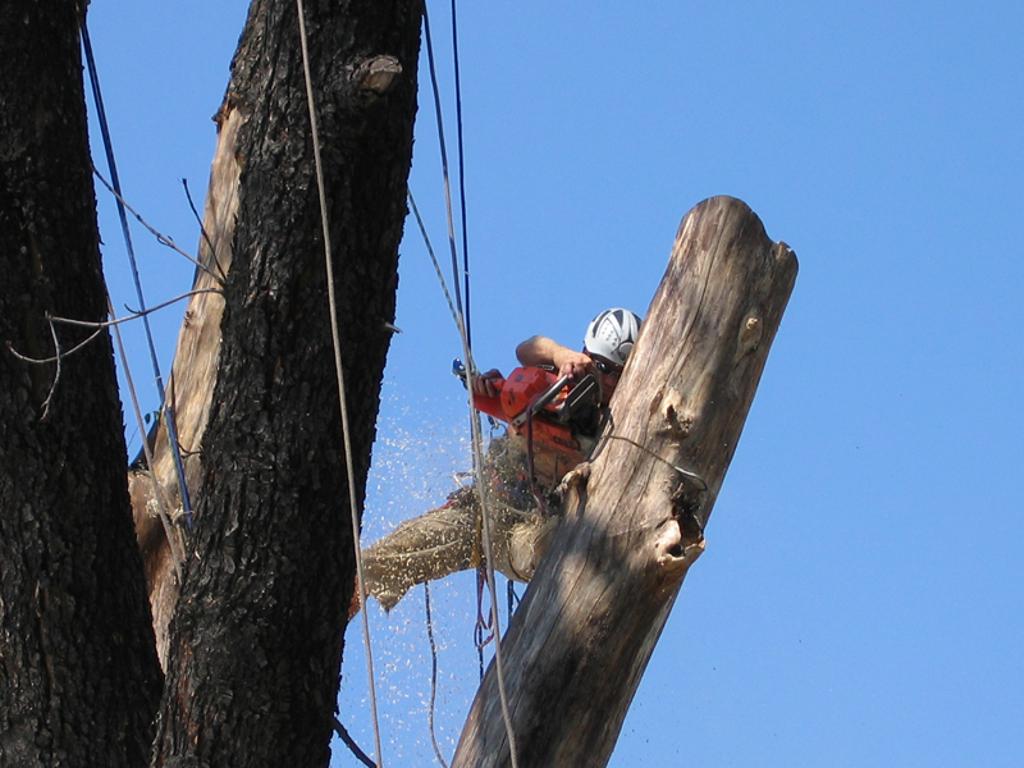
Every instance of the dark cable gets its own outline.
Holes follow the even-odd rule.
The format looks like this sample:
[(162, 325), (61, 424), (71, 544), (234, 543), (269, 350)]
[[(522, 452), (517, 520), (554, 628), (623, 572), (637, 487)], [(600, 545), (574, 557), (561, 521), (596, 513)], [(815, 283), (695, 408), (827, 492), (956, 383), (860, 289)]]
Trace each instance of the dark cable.
[(464, 285), (465, 293), (465, 318), (467, 342), (471, 345), (470, 279), (466, 200), (465, 181), (465, 171), (463, 137), (463, 124), (460, 69), (459, 62), (456, 0), (452, 0), (451, 7), (453, 51), (456, 103), (460, 201)]
[(428, 717), (432, 745), (438, 762), (445, 768), (450, 768), (443, 756), (437, 739), (435, 725), (435, 714), (438, 666), (437, 647), (433, 630), (430, 592), (428, 583), (424, 582), (424, 593), (427, 631), (431, 654), (431, 687)]
[[(112, 185), (114, 189), (121, 226), (141, 313), (147, 312), (125, 210), (107, 121), (99, 84), (98, 75), (86, 23), (84, 18), (80, 29), (89, 72), (90, 83), (102, 136)], [(161, 407), (166, 415), (167, 433), (181, 495), (184, 518), (188, 530), (192, 529), (192, 509), (180, 452), (173, 405), (165, 402), (165, 390), (149, 322), (144, 313), (142, 317)]]
[(451, 207), (450, 192), (450, 180), (441, 106), (428, 16), (425, 3), (423, 9), (424, 30), (427, 46), (428, 62), (431, 79), (434, 101), (447, 209), (448, 232), (452, 263), (453, 275), (457, 309), (464, 326), (467, 324), (463, 308), (462, 295), (458, 278), (458, 261)]
[(334, 730), (356, 758), (360, 760), (366, 768), (377, 768), (376, 764), (359, 746), (351, 736), (343, 724), (337, 718), (333, 718), (333, 722)]

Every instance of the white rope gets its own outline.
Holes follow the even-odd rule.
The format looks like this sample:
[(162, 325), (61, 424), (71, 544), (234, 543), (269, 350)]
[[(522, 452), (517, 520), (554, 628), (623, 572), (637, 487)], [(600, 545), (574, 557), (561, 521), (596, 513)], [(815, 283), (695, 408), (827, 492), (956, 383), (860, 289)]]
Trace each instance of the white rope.
[[(482, 521), (482, 533), (486, 566), (486, 579), (491, 600), (491, 612), (495, 646), (495, 665), (501, 709), (507, 737), (509, 742), (511, 768), (518, 768), (516, 743), (504, 679), (501, 643), (501, 630), (496, 587), (495, 581), (490, 517), (488, 513), (487, 490), (484, 482), (483, 471), (482, 440), (478, 414), (473, 405), (472, 381), (467, 385), (468, 401), (470, 410), (475, 482), (479, 496)], [(463, 326), (460, 322), (460, 334), (462, 339), (464, 355), (467, 359), (467, 370), (471, 372), (476, 370)]]
[(384, 764), (378, 715), (371, 641), (362, 561), (353, 464), (345, 390), (336, 302), (325, 189), (321, 159), (314, 97), (311, 80), (307, 37), (302, 0), (296, 0), (297, 7), (305, 84), (312, 139), (322, 227), (333, 350), (338, 390), (348, 484), (352, 534), (360, 599), (364, 640), (366, 650), (367, 668), (377, 762), (378, 768), (383, 768)]
[(171, 522), (170, 509), (164, 490), (156, 476), (153, 457), (147, 436), (143, 417), (124, 345), (112, 302), (107, 292), (108, 312), (112, 322), (111, 326), (113, 330), (135, 417), (142, 440), (143, 451), (149, 468), (148, 472), (157, 504), (158, 514), (171, 551), (172, 560), (179, 586), (182, 582), (182, 572), (181, 567), (184, 560), (183, 548), (177, 536), (177, 531)]
[[(495, 666), (502, 717), (509, 744), (511, 768), (518, 768), (516, 743), (504, 679), (500, 621), (495, 581), (491, 532), (483, 473), (483, 460), (479, 417), (473, 403), (472, 376), (476, 370), (466, 329), (466, 319), (460, 312), (457, 322), (467, 373), (467, 402), (470, 416), (475, 484), (480, 501), (482, 536), (486, 567), (485, 575), (491, 600), (491, 612), (495, 646)], [(433, 91), (442, 165), (449, 242), (453, 260), (453, 270), (457, 271), (456, 247), (454, 235), (453, 208), (451, 197), (441, 108), (427, 10), (424, 4), (423, 14), (429, 66)], [(455, 291), (457, 300), (459, 296), (458, 275), (453, 273)]]
[(454, 323), (458, 331), (460, 327), (459, 316), (449, 291), (445, 277), (436, 256), (421, 216), (411, 191), (408, 191), (408, 198), (427, 250)]

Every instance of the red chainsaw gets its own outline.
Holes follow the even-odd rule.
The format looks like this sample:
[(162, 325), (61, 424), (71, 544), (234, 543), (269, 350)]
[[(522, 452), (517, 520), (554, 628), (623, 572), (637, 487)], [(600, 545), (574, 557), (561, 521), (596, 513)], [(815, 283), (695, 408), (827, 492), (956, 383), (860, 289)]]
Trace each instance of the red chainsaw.
[[(499, 395), (493, 397), (473, 395), (474, 408), (489, 416), (507, 423), (515, 433), (526, 437), (534, 443), (543, 445), (572, 457), (575, 461), (582, 461), (593, 447), (598, 431), (600, 392), (600, 384), (591, 373), (575, 381), (568, 376), (559, 377), (554, 369), (543, 366), (523, 366), (515, 368), (505, 379), (497, 378), (491, 380)], [(457, 358), (453, 363), (453, 373), (467, 383), (464, 365)]]

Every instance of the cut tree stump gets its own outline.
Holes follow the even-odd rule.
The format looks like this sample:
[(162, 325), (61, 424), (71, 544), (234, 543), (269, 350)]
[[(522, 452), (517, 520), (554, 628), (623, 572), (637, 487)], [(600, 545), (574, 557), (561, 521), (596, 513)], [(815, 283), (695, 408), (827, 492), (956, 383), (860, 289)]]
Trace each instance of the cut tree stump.
[[(590, 466), (589, 477), (578, 482), (565, 500), (565, 517), (503, 640), (503, 668), (520, 768), (606, 766), (629, 706), (688, 569), (704, 549), (703, 533), (732, 456), (797, 273), (797, 258), (787, 245), (770, 241), (759, 218), (741, 200), (717, 196), (700, 203), (683, 219), (666, 273), (650, 307), (638, 341), (611, 404), (612, 420)], [(493, 661), (469, 713), (453, 762), (453, 768), (510, 766), (510, 754)]]

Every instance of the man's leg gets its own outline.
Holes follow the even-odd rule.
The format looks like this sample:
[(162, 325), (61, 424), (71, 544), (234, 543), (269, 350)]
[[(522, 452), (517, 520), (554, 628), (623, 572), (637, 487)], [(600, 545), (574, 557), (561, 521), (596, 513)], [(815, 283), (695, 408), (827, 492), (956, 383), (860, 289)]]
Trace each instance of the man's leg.
[[(479, 541), (476, 497), (472, 489), (465, 489), (452, 496), (447, 504), (404, 523), (363, 552), (363, 567), (367, 594), (376, 598), (388, 611), (416, 584), (439, 579), (452, 573), (477, 567), (482, 556), (482, 545)], [(515, 580), (527, 581), (532, 575), (556, 521), (532, 512), (521, 511), (490, 500), (488, 508), (492, 524), (494, 562), (496, 570)]]

